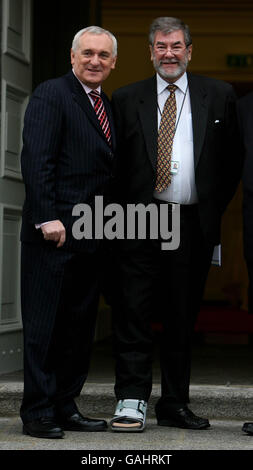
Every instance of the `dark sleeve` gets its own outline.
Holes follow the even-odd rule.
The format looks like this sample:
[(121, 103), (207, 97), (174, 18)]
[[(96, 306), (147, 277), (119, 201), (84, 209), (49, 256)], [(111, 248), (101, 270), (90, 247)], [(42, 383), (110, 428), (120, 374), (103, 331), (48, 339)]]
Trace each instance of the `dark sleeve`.
[(237, 99), (232, 87), (229, 87), (229, 92), (227, 93), (225, 105), (225, 126), (224, 151), (223, 149), (224, 157), (224, 187), (226, 190), (223, 194), (223, 205), (222, 210), (225, 210), (227, 205), (233, 197), (235, 193), (240, 180), (242, 176), (242, 172), (244, 156), (242, 140), (240, 134), (237, 110)]
[(112, 96), (111, 104), (112, 108), (113, 116), (116, 128), (116, 134), (117, 148), (119, 149), (121, 144), (123, 140), (122, 138), (123, 136), (123, 125), (122, 121), (123, 119), (121, 109), (120, 99), (119, 99), (117, 94), (113, 93)]
[(237, 107), (238, 116), (240, 132), (243, 148), (244, 159), (243, 172), (243, 189), (249, 193), (252, 193), (252, 201), (253, 199), (253, 93), (238, 100)]
[(62, 111), (61, 100), (57, 92), (56, 86), (49, 82), (45, 82), (36, 89), (30, 101), (25, 114), (23, 134), (23, 147), (21, 157), (21, 168), (26, 191), (26, 202), (29, 212), (29, 216), (30, 222), (34, 224), (56, 219), (58, 219), (55, 204), (55, 186), (56, 170), (60, 144), (62, 128)]
[(124, 130), (126, 126), (123, 125), (123, 117), (121, 109), (122, 109), (121, 101), (117, 94), (113, 93), (111, 103), (114, 121), (115, 125), (116, 139), (116, 150), (115, 155), (116, 159), (115, 170), (115, 176), (112, 189), (112, 197), (117, 203), (120, 199), (122, 194), (123, 181), (122, 183), (122, 175), (124, 175), (124, 141), (125, 143), (124, 136)]
[(248, 263), (253, 264), (253, 94), (249, 94), (239, 100), (237, 106), (240, 130), (241, 137), (243, 142), (244, 161), (242, 181), (243, 195), (243, 229), (244, 253)]

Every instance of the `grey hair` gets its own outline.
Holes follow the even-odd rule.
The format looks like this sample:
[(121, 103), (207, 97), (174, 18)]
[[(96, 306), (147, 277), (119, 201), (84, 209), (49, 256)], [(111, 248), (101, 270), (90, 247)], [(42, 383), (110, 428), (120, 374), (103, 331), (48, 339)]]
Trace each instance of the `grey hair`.
[(79, 40), (81, 36), (85, 33), (97, 34), (97, 35), (101, 34), (105, 34), (109, 36), (112, 41), (113, 45), (112, 55), (115, 57), (117, 56), (117, 41), (114, 35), (110, 32), (98, 26), (90, 26), (85, 28), (84, 28), (77, 32), (73, 39), (72, 46), (73, 51), (76, 52), (79, 47)]
[(150, 27), (149, 36), (149, 43), (153, 48), (155, 35), (157, 31), (161, 31), (165, 34), (167, 34), (173, 31), (179, 30), (183, 31), (186, 48), (187, 47), (192, 44), (192, 40), (189, 28), (183, 21), (177, 18), (171, 17), (160, 17), (155, 19), (152, 23)]

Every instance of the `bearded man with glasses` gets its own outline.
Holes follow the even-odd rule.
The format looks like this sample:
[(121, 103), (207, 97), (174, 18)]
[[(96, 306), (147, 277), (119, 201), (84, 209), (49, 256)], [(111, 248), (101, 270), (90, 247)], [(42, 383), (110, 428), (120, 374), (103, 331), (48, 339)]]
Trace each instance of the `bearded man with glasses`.
[(189, 29), (179, 18), (163, 17), (154, 20), (150, 28), (149, 43), (151, 58), (157, 74), (153, 77), (127, 86), (115, 91), (112, 98), (118, 144), (117, 155), (116, 200), (125, 207), (128, 203), (166, 205), (171, 215), (178, 204), (180, 208), (180, 244), (176, 250), (162, 250), (161, 239), (151, 239), (119, 240), (115, 242), (117, 273), (115, 295), (112, 303), (116, 364), (116, 378), (115, 391), (118, 402), (111, 426), (112, 431), (142, 431), (145, 427), (146, 410), (152, 387), (152, 336), (151, 319), (162, 323), (160, 348), (161, 352), (161, 397), (155, 407), (158, 425), (194, 429), (207, 429), (210, 425), (208, 419), (197, 416), (188, 408), (191, 358), (191, 339), (215, 245), (220, 244), (220, 230), (222, 214), (235, 192), (241, 173), (241, 156), (235, 105), (236, 98), (232, 86), (222, 81), (188, 73), (187, 68), (192, 56), (192, 41)]

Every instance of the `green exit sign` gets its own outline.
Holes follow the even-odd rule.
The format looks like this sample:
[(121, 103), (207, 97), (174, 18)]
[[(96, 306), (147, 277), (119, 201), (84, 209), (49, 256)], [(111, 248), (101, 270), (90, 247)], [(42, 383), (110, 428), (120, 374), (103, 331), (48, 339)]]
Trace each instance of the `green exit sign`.
[(244, 68), (249, 67), (253, 67), (253, 54), (229, 54), (231, 55), (227, 55), (227, 65), (230, 67)]

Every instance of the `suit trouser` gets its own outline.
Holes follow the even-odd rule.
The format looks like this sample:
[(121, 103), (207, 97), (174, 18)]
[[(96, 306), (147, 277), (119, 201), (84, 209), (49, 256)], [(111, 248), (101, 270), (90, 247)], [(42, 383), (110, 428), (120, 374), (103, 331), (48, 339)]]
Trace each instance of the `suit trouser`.
[(31, 421), (43, 416), (67, 415), (74, 413), (77, 409), (74, 400), (80, 393), (87, 376), (91, 349), (94, 333), (98, 300), (98, 271), (97, 254), (77, 253), (72, 253), (56, 248), (50, 242), (46, 245), (39, 245), (22, 243), (21, 268), (21, 294), (24, 337), (24, 394), (20, 413), (23, 422)]
[(191, 343), (193, 328), (197, 317), (214, 247), (206, 245), (200, 229), (197, 205), (187, 210), (181, 210), (180, 223), (180, 245), (178, 249), (173, 251), (161, 251), (161, 240), (143, 240), (137, 249), (120, 250), (116, 255), (117, 275), (117, 293), (113, 306), (114, 346), (116, 362), (116, 375), (115, 392), (117, 399), (132, 398), (148, 400), (152, 389), (152, 351), (153, 337), (151, 325), (151, 321), (162, 322), (162, 331), (160, 345), (160, 355), (162, 398), (171, 403), (180, 405), (189, 402), (189, 392), (191, 353)]
[(253, 200), (252, 195), (245, 191), (243, 205), (243, 235), (244, 255), (247, 267), (248, 275), (248, 312), (253, 315)]
[(253, 263), (251, 259), (250, 260), (246, 258), (247, 269), (248, 275), (248, 313), (253, 314)]

